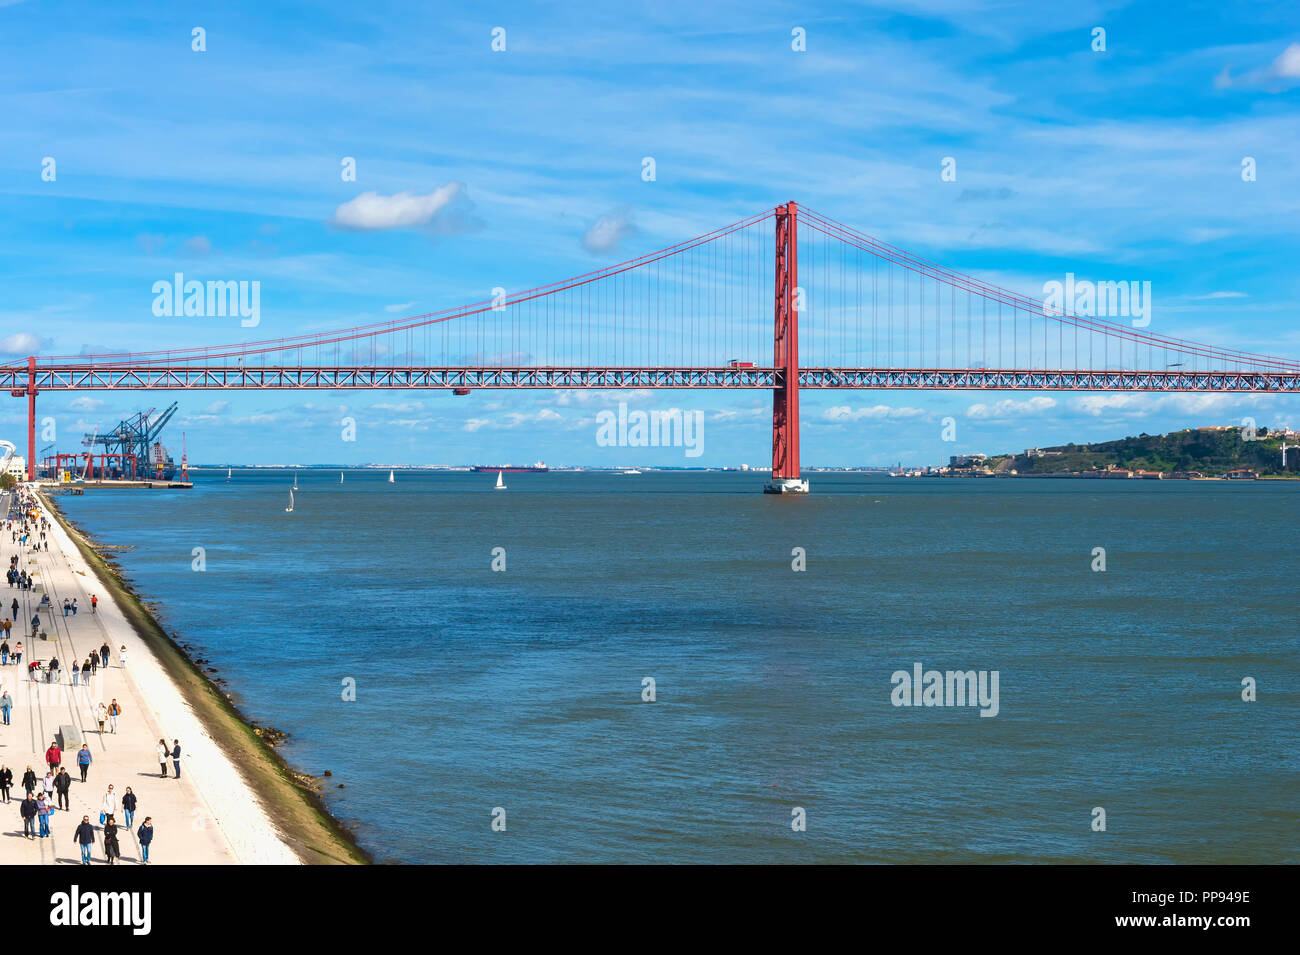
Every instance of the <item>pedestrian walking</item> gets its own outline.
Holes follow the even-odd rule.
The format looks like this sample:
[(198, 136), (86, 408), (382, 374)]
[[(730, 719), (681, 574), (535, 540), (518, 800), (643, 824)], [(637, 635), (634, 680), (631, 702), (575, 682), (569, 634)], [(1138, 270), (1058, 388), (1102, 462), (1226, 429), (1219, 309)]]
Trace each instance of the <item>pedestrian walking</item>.
[(14, 661), (15, 665), (21, 665), (24, 649), (22, 641), (20, 640), (15, 645)]
[(10, 715), (13, 705), (13, 699), (5, 689), (0, 695), (0, 712), (3, 716), (3, 725), (10, 725), (11, 721)]
[(115, 698), (111, 702), (108, 711), (109, 719), (112, 733), (116, 734), (118, 727), (118, 721), (122, 711), (120, 705)]
[(48, 799), (53, 796), (55, 789), (55, 775), (52, 771), (47, 773), (42, 780), (42, 790)]
[(74, 660), (71, 671), (72, 679), (72, 686), (79, 686), (80, 668), (78, 662)]
[(121, 853), (118, 838), (118, 828), (112, 815), (109, 815), (103, 831), (105, 853), (107, 864), (112, 865), (116, 859), (120, 859)]
[[(71, 603), (71, 612), (73, 616), (76, 616), (78, 611), (77, 601), (74, 597)], [(47, 547), (48, 550), (48, 544)]]
[(20, 815), (23, 821), (25, 838), (32, 839), (36, 837), (36, 823), (38, 811), (37, 803), (29, 790), (20, 804)]
[(160, 776), (166, 779), (167, 773), (167, 768), (166, 763), (169, 753), (169, 751), (163, 739), (159, 739), (156, 750), (160, 764)]
[(124, 817), (124, 825), (129, 831), (132, 825), (135, 811), (137, 806), (137, 798), (130, 787), (127, 787), (121, 798), (121, 805)]
[(43, 792), (36, 797), (37, 817), (39, 825), (39, 837), (43, 838), (51, 836), (50, 817), (54, 809)]
[(0, 763), (0, 802), (6, 803), (10, 803), (10, 793), (13, 783), (13, 772), (5, 765)]
[(98, 600), (97, 595), (92, 595), (91, 599), (92, 615), (97, 614), (97, 608)]
[(119, 650), (119, 662), (121, 667), (125, 669), (127, 662), (127, 648), (124, 643)]
[(98, 664), (98, 654), (92, 649), (87, 659), (87, 665), (91, 668), (92, 676), (97, 674)]
[(87, 744), (83, 744), (77, 755), (77, 762), (79, 766), (81, 774), (81, 780), (83, 783), (87, 781), (88, 770), (93, 760), (92, 754)]
[(26, 793), (29, 797), (37, 785), (37, 778), (31, 766), (29, 764), (22, 778), (22, 783)]
[(175, 772), (175, 778), (179, 779), (181, 775), (180, 763), (182, 752), (178, 740), (173, 740), (174, 745), (171, 754), (173, 760), (173, 764)]
[(80, 848), (82, 865), (91, 865), (91, 851), (95, 841), (95, 831), (89, 820), (89, 816), (83, 816), (82, 822), (76, 829), (74, 835), (74, 841)]
[(100, 648), (100, 665), (106, 668), (108, 668), (111, 649), (106, 641)]
[(96, 717), (98, 722), (100, 735), (102, 735), (104, 731), (104, 727), (108, 716), (108, 711), (102, 701), (98, 705)]
[(137, 837), (141, 848), (142, 856), (142, 860), (145, 865), (150, 863), (149, 854), (151, 845), (154, 834), (154, 828), (151, 821), (151, 817), (146, 817), (144, 821), (137, 831)]
[[(0, 642), (0, 665), (7, 665), (10, 652), (10, 647), (6, 639), (2, 642)], [(0, 623), (0, 629), (4, 629), (4, 624), (8, 623), (7, 619), (2, 623)]]
[(108, 787), (101, 803), (100, 824), (104, 825), (107, 818), (111, 817), (117, 812), (118, 806), (118, 798), (114, 791), (114, 787), (111, 783)]
[(61, 751), (56, 741), (52, 741), (45, 754), (45, 758), (50, 768), (51, 772), (55, 771), (61, 763)]
[(69, 798), (69, 790), (72, 782), (72, 778), (65, 768), (61, 767), (59, 772), (54, 779), (54, 785), (57, 795), (57, 804), (59, 809), (67, 810), (70, 809)]

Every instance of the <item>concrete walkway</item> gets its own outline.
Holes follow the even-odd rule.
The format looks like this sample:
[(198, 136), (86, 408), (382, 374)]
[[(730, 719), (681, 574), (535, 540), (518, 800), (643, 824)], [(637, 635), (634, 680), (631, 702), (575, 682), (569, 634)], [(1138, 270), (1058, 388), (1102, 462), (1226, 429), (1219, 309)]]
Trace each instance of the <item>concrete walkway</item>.
[[(0, 804), (0, 864), (80, 863), (73, 836), (84, 815), (89, 815), (97, 833), (93, 863), (105, 862), (98, 813), (109, 783), (119, 799), (129, 785), (139, 800), (130, 832), (120, 811), (116, 816), (123, 864), (139, 864), (140, 854), (135, 831), (148, 815), (155, 827), (150, 863), (218, 864), (242, 860), (187, 768), (188, 754), (213, 749), (212, 741), (181, 735), (194, 726), (162, 725), (158, 712), (175, 712), (182, 700), (150, 700), (139, 684), (142, 679), (151, 691), (163, 696), (167, 686), (178, 697), (173, 683), (158, 683), (161, 670), (115, 605), (108, 601), (60, 526), (51, 519), (48, 552), (19, 548), (0, 524), (0, 565), (6, 568), (12, 555), (19, 553), (19, 567), (35, 575), (43, 590), (22, 591), (0, 583), (0, 618), (12, 615), (12, 601), (17, 598), (21, 607), (9, 640), (11, 650), (21, 637), (25, 647), (22, 666), (0, 666), (0, 682), (15, 700), (10, 725), (0, 727), (0, 761), (14, 772), (10, 804)], [(73, 725), (94, 756), (86, 784), (81, 782), (75, 746), (63, 754), (63, 764), (73, 778), (70, 794), (71, 809), (51, 815), (52, 838), (26, 840), (18, 808), (23, 794), (21, 779), (29, 764), (41, 780), (47, 768), (43, 756), (63, 724)], [(110, 667), (99, 669), (90, 686), (71, 686), (71, 665), (106, 643), (112, 648)], [(178, 735), (182, 746), (181, 778), (177, 780), (169, 758), (167, 779), (160, 778), (156, 746), (161, 737), (169, 747)], [(29, 681), (25, 667), (34, 658), (46, 665), (55, 654), (60, 662), (61, 682), (56, 685)], [(98, 703), (108, 704), (115, 698), (124, 710), (116, 733), (99, 731), (96, 714)], [(43, 593), (49, 593), (50, 605), (38, 611), (49, 640), (30, 639), (31, 619)], [(79, 613), (64, 617), (61, 606), (65, 597), (77, 599)], [(99, 594), (98, 614), (91, 614), (91, 593)], [(262, 813), (249, 793), (247, 812)], [(121, 663), (119, 647), (127, 645), (127, 665)], [(7, 499), (0, 506), (8, 513)]]

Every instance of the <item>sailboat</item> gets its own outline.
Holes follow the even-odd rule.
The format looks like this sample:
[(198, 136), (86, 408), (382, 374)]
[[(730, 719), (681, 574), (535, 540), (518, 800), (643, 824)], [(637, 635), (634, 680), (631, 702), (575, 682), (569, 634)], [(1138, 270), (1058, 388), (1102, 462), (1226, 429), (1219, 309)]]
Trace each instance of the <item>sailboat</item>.
[(294, 501), (293, 490), (291, 487), (289, 497), (289, 506), (285, 510), (286, 513), (292, 513), (294, 509)]
[(390, 468), (390, 473), (388, 477), (388, 483), (395, 483), (394, 472)]
[(340, 473), (340, 484), (344, 484), (344, 475), (342, 471)]
[(228, 466), (226, 481), (229, 482), (231, 478), (231, 470)]
[(494, 489), (500, 490), (507, 489), (503, 479), (503, 473), (499, 471), (496, 483)]
[(294, 490), (298, 489), (298, 480), (297, 473), (295, 470), (295, 474), (293, 488)]

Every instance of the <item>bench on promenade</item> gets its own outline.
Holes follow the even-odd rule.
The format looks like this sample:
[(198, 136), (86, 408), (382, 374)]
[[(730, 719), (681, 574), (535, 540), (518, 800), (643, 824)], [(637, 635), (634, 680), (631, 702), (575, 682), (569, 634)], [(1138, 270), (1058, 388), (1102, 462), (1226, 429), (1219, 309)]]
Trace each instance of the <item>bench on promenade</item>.
[(74, 724), (60, 724), (58, 734), (60, 745), (60, 749), (64, 752), (72, 752), (80, 748), (83, 742), (79, 729)]

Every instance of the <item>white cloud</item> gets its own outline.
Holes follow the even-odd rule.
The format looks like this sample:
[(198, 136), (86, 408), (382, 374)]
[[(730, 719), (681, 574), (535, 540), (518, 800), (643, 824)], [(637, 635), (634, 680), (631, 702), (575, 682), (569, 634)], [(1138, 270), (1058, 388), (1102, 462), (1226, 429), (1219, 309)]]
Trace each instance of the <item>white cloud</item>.
[(390, 196), (385, 196), (373, 191), (365, 192), (337, 208), (330, 222), (340, 228), (362, 231), (415, 227), (429, 224), (462, 193), (463, 183), (453, 182), (438, 188), (426, 195), (419, 195), (404, 191)]
[(637, 231), (631, 221), (630, 213), (620, 212), (601, 216), (586, 232), (582, 241), (583, 247), (592, 253), (608, 253), (616, 250), (622, 242)]
[(629, 405), (650, 400), (656, 393), (649, 389), (632, 389), (628, 390), (610, 389), (588, 390), (572, 389), (558, 392), (555, 396), (555, 403), (561, 405), (590, 404), (615, 405), (620, 401)]
[(413, 306), (414, 302), (406, 302), (408, 303), (393, 304), (385, 306), (385, 311), (392, 313), (403, 312), (409, 309)]
[(1270, 410), (1277, 407), (1281, 395), (1245, 395), (1221, 393), (1185, 393), (1163, 394), (1125, 393), (1106, 393), (1076, 397), (1073, 402), (1073, 409), (1095, 417), (1106, 415), (1121, 418), (1144, 418), (1162, 412), (1205, 417), (1204, 425), (1226, 423), (1223, 419), (1232, 417), (1235, 409)]
[(928, 416), (929, 412), (923, 409), (912, 407), (897, 407), (881, 404), (854, 409), (846, 405), (835, 406), (828, 409), (822, 415), (824, 420), (835, 423), (844, 423), (862, 420), (908, 419)]
[(154, 255), (161, 251), (165, 243), (165, 236), (154, 233), (143, 233), (136, 236), (137, 245), (144, 254), (150, 256)]
[(484, 418), (467, 419), (463, 429), (472, 433), (485, 429), (494, 430), (510, 430), (530, 425), (552, 425), (564, 422), (564, 418), (552, 409), (544, 408), (532, 413), (511, 413), (488, 419)]
[(966, 412), (967, 417), (980, 420), (1003, 419), (1044, 413), (1056, 407), (1058, 402), (1053, 398), (1046, 396), (1036, 396), (1026, 400), (1004, 399), (991, 404), (979, 403), (970, 406)]
[(1288, 46), (1275, 60), (1272, 67), (1273, 72), (1278, 76), (1292, 78), (1300, 77), (1300, 43), (1295, 43)]
[(1216, 291), (1205, 295), (1193, 296), (1189, 296), (1190, 300), (1207, 300), (1228, 299), (1245, 298), (1249, 296), (1245, 293), (1236, 291)]
[(69, 403), (69, 407), (74, 410), (81, 411), (95, 411), (104, 407), (105, 403), (103, 400), (84, 396), (75, 399)]
[(182, 251), (189, 255), (200, 256), (206, 256), (210, 254), (212, 250), (212, 245), (209, 239), (205, 236), (196, 236), (185, 241), (182, 247)]
[(1227, 89), (1233, 87), (1263, 87), (1275, 91), (1290, 87), (1296, 79), (1300, 79), (1300, 43), (1292, 43), (1274, 59), (1269, 66), (1250, 70), (1235, 77), (1231, 75), (1230, 69), (1226, 66), (1216, 77), (1214, 83), (1215, 89)]
[(41, 348), (42, 344), (41, 340), (29, 333), (23, 332), (17, 332), (0, 339), (0, 353), (11, 354), (33, 354)]

